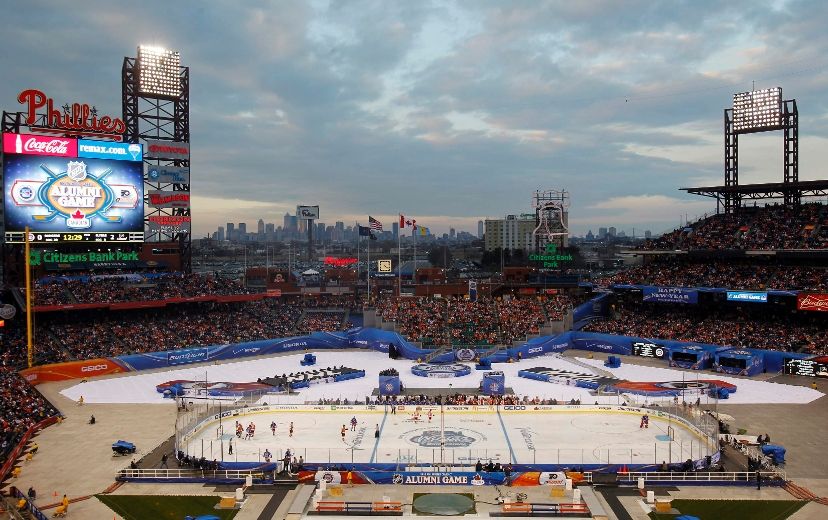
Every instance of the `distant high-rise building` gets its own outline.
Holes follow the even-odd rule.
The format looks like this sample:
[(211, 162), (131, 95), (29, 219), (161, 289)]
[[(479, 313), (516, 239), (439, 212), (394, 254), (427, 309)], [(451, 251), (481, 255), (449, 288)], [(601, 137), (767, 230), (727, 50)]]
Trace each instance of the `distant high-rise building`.
[(247, 240), (247, 238), (246, 223), (239, 223), (238, 226), (238, 239), (239, 241), (243, 241)]
[(219, 241), (224, 241), (225, 239), (225, 235), (224, 228), (223, 226), (219, 226), (216, 235), (216, 240)]
[(273, 223), (267, 223), (265, 226), (265, 234), (269, 236), (271, 236), (274, 232), (275, 228)]
[(229, 223), (229, 221), (226, 225), (226, 236), (228, 241), (232, 241), (236, 239), (235, 234), (235, 224), (233, 223)]
[(449, 238), (450, 240), (454, 240), (456, 237), (456, 231), (454, 228), (450, 228), (449, 233)]
[(645, 230), (644, 235), (645, 239), (651, 239), (652, 237), (652, 232), (649, 230)]
[(586, 235), (585, 238), (587, 240), (594, 240), (594, 238), (595, 238), (591, 229), (590, 229)]
[(493, 251), (497, 249), (508, 249), (510, 250), (521, 249), (528, 252), (534, 246), (532, 233), (536, 226), (533, 214), (530, 219), (514, 215), (508, 215), (503, 219), (487, 219), (485, 222), (485, 251)]
[(598, 234), (598, 238), (601, 239), (605, 239), (607, 236), (607, 228), (605, 227), (599, 227)]
[(484, 235), (484, 222), (483, 220), (479, 220), (477, 224), (477, 234), (478, 238), (482, 239)]
[(286, 213), (283, 218), (283, 225), (282, 227), (284, 231), (287, 231), (291, 229), (292, 220), (292, 216), (290, 213)]
[(397, 241), (399, 234), (399, 222), (395, 221), (392, 225), (392, 231), (393, 239)]
[(257, 235), (258, 233), (260, 239), (262, 238), (265, 232), (265, 224), (263, 220), (264, 219), (259, 219), (257, 225)]
[(616, 237), (617, 231), (615, 227), (609, 227), (608, 230), (608, 236), (611, 237)]

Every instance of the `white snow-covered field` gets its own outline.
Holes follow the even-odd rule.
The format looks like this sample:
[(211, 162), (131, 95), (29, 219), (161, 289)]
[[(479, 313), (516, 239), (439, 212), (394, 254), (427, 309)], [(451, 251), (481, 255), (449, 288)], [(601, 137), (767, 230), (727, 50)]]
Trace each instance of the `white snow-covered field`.
[[(86, 403), (171, 403), (156, 392), (156, 385), (176, 379), (215, 382), (254, 382), (259, 378), (307, 370), (298, 363), (305, 353), (211, 365), (195, 366), (91, 380), (68, 387), (60, 393), (75, 401), (82, 395)], [(477, 388), (483, 374), (473, 369), (470, 375), (451, 379), (426, 378), (413, 375), (410, 370), (413, 362), (409, 360), (393, 360), (378, 352), (340, 351), (318, 351), (316, 368), (342, 365), (353, 368), (366, 370), (366, 377), (342, 382), (313, 384), (294, 396), (267, 396), (268, 404), (283, 404), (313, 402), (323, 398), (335, 398), (363, 401), (377, 387), (379, 371), (392, 367), (397, 369), (405, 386), (409, 388), (444, 388), (448, 394), (459, 388)], [(719, 379), (731, 382), (738, 386), (738, 391), (730, 396), (728, 403), (808, 403), (822, 396), (821, 392), (804, 387), (722, 376), (714, 373), (639, 366), (626, 363), (617, 369), (605, 369), (601, 361), (593, 359), (578, 359), (583, 363), (611, 373), (622, 379), (657, 382), (703, 379)], [(493, 369), (505, 372), (507, 387), (511, 387), (517, 395), (566, 401), (579, 398), (583, 404), (614, 404), (620, 402), (618, 397), (594, 397), (587, 389), (521, 378), (516, 375), (519, 370), (539, 366), (585, 373), (591, 370), (558, 355), (552, 354), (513, 363), (496, 364)]]
[[(709, 453), (707, 444), (687, 429), (673, 423), (674, 441), (667, 437), (668, 423), (665, 419), (652, 417), (648, 428), (640, 428), (639, 414), (558, 410), (509, 412), (484, 411), (448, 412), (441, 416), (439, 408), (433, 408), (433, 417), (428, 419), (428, 407), (423, 407), (415, 420), (413, 406), (405, 406), (391, 414), (389, 410), (317, 411), (311, 409), (262, 412), (224, 419), (221, 430), (212, 422), (187, 442), (184, 448), (190, 455), (223, 461), (265, 462), (264, 453), (269, 452), (273, 459), (281, 458), (286, 449), (312, 463), (410, 463), (429, 464), (445, 462), (473, 465), (477, 460), (496, 462), (582, 464), (657, 464), (663, 461), (681, 462), (689, 458), (697, 459)], [(256, 434), (251, 440), (232, 436), (236, 419), (245, 427), (252, 422), (256, 424)], [(357, 427), (352, 431), (349, 424), (353, 416), (357, 419)], [(275, 435), (270, 429), (271, 421), (277, 424)], [(289, 436), (289, 425), (293, 421), (294, 433)], [(343, 425), (346, 429), (345, 437), (340, 436)], [(378, 428), (381, 436), (375, 437)]]

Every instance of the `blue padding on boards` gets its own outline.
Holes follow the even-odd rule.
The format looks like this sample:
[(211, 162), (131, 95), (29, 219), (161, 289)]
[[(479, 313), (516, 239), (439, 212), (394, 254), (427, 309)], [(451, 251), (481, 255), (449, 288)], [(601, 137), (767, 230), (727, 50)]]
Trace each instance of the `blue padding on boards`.
[(730, 391), (726, 388), (719, 388), (717, 392), (719, 400), (720, 399), (728, 399), (729, 397)]

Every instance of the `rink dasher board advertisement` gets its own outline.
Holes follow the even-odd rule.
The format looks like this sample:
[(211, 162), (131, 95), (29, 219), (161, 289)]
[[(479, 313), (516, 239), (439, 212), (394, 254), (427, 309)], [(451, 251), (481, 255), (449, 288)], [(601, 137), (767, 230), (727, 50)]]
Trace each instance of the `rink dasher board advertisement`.
[(30, 240), (37, 243), (52, 242), (142, 242), (144, 220), (142, 163), (127, 160), (12, 154), (6, 153), (3, 163), (6, 240), (11, 243), (25, 242), (24, 229), (29, 226)]

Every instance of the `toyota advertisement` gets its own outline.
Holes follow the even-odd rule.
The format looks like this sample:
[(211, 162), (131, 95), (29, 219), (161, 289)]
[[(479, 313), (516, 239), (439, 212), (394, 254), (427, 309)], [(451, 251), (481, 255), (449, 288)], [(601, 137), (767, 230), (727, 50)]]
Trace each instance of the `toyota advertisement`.
[(6, 242), (25, 242), (24, 231), (27, 226), (30, 231), (30, 242), (139, 242), (143, 240), (143, 186), (142, 147), (136, 144), (4, 134), (4, 194), (6, 233)]

